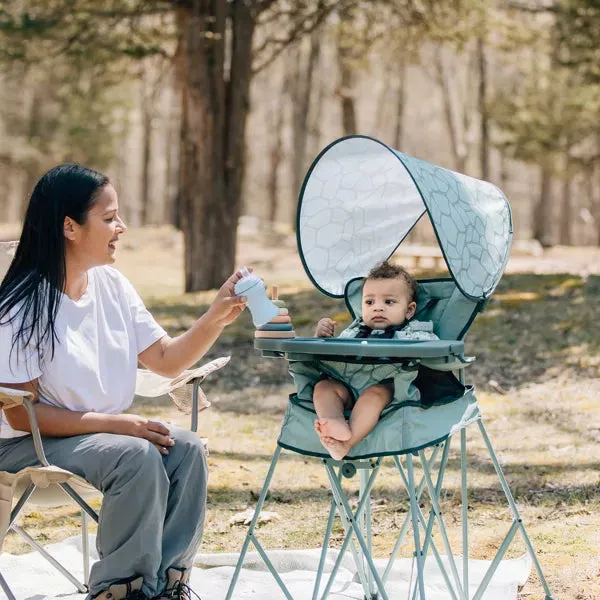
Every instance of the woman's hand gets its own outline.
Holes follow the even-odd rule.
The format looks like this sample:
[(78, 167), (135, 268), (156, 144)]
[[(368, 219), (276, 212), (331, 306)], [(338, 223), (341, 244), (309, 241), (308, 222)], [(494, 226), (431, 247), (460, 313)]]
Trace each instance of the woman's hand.
[[(237, 271), (225, 281), (219, 290), (207, 313), (211, 318), (212, 322), (221, 327), (225, 327), (234, 321), (239, 316), (246, 306), (246, 298), (242, 296), (235, 296), (234, 285), (243, 277), (240, 271)], [(252, 272), (252, 267), (247, 270)]]
[(321, 337), (325, 338), (329, 337), (333, 337), (335, 332), (336, 322), (329, 318), (324, 318), (318, 321), (315, 333), (315, 337)]
[(113, 433), (146, 439), (155, 445), (161, 454), (165, 455), (169, 454), (168, 448), (173, 446), (175, 442), (170, 436), (170, 430), (162, 423), (157, 421), (153, 421), (141, 416), (132, 414), (122, 414), (114, 416), (114, 429)]

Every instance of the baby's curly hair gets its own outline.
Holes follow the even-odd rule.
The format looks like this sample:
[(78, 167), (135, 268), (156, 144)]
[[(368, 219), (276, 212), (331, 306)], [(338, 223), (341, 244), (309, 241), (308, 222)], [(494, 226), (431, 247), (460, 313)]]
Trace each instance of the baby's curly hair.
[(396, 279), (396, 278), (404, 280), (408, 285), (411, 295), (409, 302), (417, 301), (418, 283), (404, 267), (397, 265), (393, 265), (386, 260), (378, 264), (370, 270), (366, 278), (370, 280), (385, 279)]

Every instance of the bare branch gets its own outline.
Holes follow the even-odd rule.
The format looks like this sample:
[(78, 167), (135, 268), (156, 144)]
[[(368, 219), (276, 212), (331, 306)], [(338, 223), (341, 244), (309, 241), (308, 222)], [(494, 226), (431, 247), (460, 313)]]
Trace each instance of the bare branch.
[(305, 35), (309, 35), (318, 29), (335, 9), (352, 6), (358, 4), (360, 0), (346, 0), (344, 1), (335, 1), (328, 5), (315, 9), (314, 11), (303, 16), (299, 15), (300, 11), (290, 12), (285, 13), (290, 15), (295, 14), (300, 17), (292, 27), (285, 37), (279, 38), (267, 38), (259, 47), (255, 49), (255, 56), (259, 56), (266, 51), (272, 48), (270, 55), (256, 66), (253, 70), (253, 74), (256, 74), (274, 62), (284, 50)]

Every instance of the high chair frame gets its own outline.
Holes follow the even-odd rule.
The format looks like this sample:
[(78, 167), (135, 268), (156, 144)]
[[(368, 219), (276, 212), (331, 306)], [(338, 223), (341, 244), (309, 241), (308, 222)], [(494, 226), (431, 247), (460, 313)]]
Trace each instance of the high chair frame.
[[(408, 596), (414, 600), (425, 600), (425, 562), (430, 551), (445, 582), (451, 600), (481, 600), (516, 534), (520, 533), (545, 594), (545, 600), (554, 600), (538, 559), (482, 420), (480, 416), (475, 420), (512, 514), (512, 522), (485, 574), (473, 594), (470, 593), (469, 558), (467, 426), (445, 439), (419, 449), (391, 456), (408, 496), (410, 506), (384, 571), (380, 573), (374, 564), (372, 550), (371, 491), (384, 457), (335, 460), (328, 458), (321, 458), (330, 483), (332, 498), (311, 600), (325, 600), (330, 593), (346, 551), (351, 552), (364, 595), (364, 600), (390, 600), (386, 584), (393, 565), (406, 539), (408, 531), (412, 528), (413, 558), (416, 568), (416, 578)], [(462, 560), (455, 559), (440, 507), (440, 501), (452, 437), (460, 434), (460, 460), (461, 480)], [(295, 600), (256, 535), (256, 527), (270, 487), (283, 447), (278, 443), (265, 479), (225, 600), (232, 600), (248, 548), (253, 544), (287, 600)], [(324, 567), (336, 513), (340, 518), (345, 535), (332, 571), (323, 586)], [(343, 478), (352, 478), (359, 472), (359, 494), (357, 508), (353, 511), (349, 504), (342, 486)], [(418, 505), (426, 491), (431, 506), (427, 516)], [(445, 562), (434, 540), (435, 525), (442, 541), (446, 558)], [(422, 476), (418, 483), (415, 474), (415, 458), (422, 468)], [(464, 368), (458, 371), (459, 380), (464, 381)]]

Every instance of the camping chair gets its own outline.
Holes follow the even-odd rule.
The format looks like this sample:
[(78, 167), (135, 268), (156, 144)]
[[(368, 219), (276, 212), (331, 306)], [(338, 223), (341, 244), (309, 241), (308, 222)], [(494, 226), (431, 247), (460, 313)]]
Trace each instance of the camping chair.
[[(31, 393), (0, 386), (0, 409), (23, 405), (28, 414), (39, 466), (27, 468), (16, 473), (0, 472), (0, 550), (7, 530), (13, 530), (63, 574), (82, 593), (86, 593), (90, 567), (88, 530), (89, 518), (97, 523), (100, 515), (87, 503), (91, 498), (101, 498), (101, 493), (84, 479), (50, 464), (44, 454), (43, 443), (37, 423)], [(46, 549), (27, 533), (25, 529), (16, 523), (16, 519), (26, 505), (33, 506), (56, 507), (65, 505), (72, 501), (79, 506), (81, 514), (83, 567), (84, 578), (81, 582), (64, 566), (48, 553)], [(211, 373), (227, 364), (229, 357), (220, 357), (201, 367), (185, 371), (175, 379), (166, 378), (146, 370), (138, 369), (136, 385), (136, 395), (147, 397), (157, 397), (167, 393), (180, 410), (191, 415), (190, 429), (196, 433), (198, 426), (198, 412), (210, 405), (199, 384)], [(0, 242), (0, 278), (4, 276), (16, 249), (17, 242)], [(10, 600), (14, 600), (14, 595), (0, 572), (0, 585)]]
[[(416, 320), (433, 322), (437, 341), (330, 338), (256, 339), (255, 346), (264, 356), (286, 358), (297, 389), (289, 401), (275, 451), (225, 599), (231, 600), (249, 547), (252, 542), (287, 599), (294, 599), (257, 537), (256, 528), (282, 449), (321, 459), (330, 483), (332, 498), (312, 598), (327, 599), (346, 552), (351, 551), (365, 600), (390, 599), (390, 572), (408, 533), (412, 528), (412, 551), (416, 572), (414, 588), (410, 582), (407, 598), (426, 600), (425, 563), (428, 556), (438, 565), (449, 598), (456, 600), (481, 600), (516, 533), (520, 533), (548, 600), (552, 595), (482, 421), (474, 387), (465, 383), (464, 369), (475, 359), (464, 357), (464, 338), (477, 313), (482, 312), (502, 276), (508, 259), (512, 235), (511, 209), (502, 192), (492, 185), (432, 165), (393, 150), (373, 138), (351, 136), (332, 143), (313, 161), (303, 184), (298, 205), (297, 236), (299, 253), (309, 278), (321, 292), (332, 298), (344, 298), (353, 319), (361, 318), (361, 295), (364, 276), (375, 264), (390, 257), (424, 213), (428, 213), (451, 277), (419, 281)], [(392, 377), (396, 378), (403, 369), (419, 371), (408, 397), (395, 397), (382, 414), (376, 428), (341, 461), (334, 461), (322, 447), (313, 426), (316, 415), (312, 401), (313, 387), (323, 372), (350, 384), (353, 376), (369, 377), (373, 383)], [(470, 575), (469, 560), (467, 426), (478, 428), (512, 513), (512, 524), (483, 577), (477, 582)], [(409, 509), (384, 571), (378, 570), (373, 560), (370, 493), (384, 458), (390, 458), (408, 495)], [(455, 559), (440, 505), (451, 440), (456, 435), (460, 441), (462, 560)], [(345, 535), (336, 560), (327, 580), (323, 581), (327, 552), (336, 513), (340, 516)], [(342, 481), (359, 472), (359, 501), (353, 511), (342, 488)], [(415, 468), (418, 461), (422, 475), (418, 481)], [(431, 509), (421, 508), (427, 496)]]

